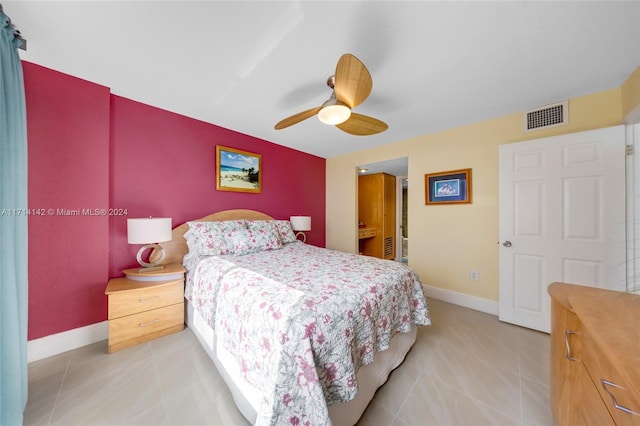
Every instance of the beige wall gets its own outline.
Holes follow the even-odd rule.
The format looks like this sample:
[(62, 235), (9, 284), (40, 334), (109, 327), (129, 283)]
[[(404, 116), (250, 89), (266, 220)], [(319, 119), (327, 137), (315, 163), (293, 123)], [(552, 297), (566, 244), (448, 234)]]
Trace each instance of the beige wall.
[(633, 114), (633, 122), (637, 122), (637, 119), (640, 114), (640, 65), (624, 83), (621, 87), (622, 93), (622, 117), (629, 117)]
[[(498, 184), (498, 146), (502, 144), (617, 125), (623, 122), (623, 99), (633, 98), (627, 91), (634, 85), (626, 83), (621, 87), (569, 100), (569, 124), (542, 131), (523, 133), (521, 112), (367, 150), (327, 159), (327, 247), (344, 251), (355, 252), (357, 219), (356, 167), (359, 165), (408, 156), (409, 189), (408, 194), (409, 264), (419, 275), (424, 284), (491, 300), (498, 300), (499, 239), (498, 224), (499, 219)], [(424, 173), (472, 167), (473, 203), (466, 205), (448, 205), (424, 206)], [(479, 281), (470, 281), (469, 269), (479, 270)], [(624, 109), (632, 109), (636, 106), (625, 105)], [(640, 104), (640, 99), (634, 97), (634, 102)], [(640, 75), (637, 69), (634, 75)]]

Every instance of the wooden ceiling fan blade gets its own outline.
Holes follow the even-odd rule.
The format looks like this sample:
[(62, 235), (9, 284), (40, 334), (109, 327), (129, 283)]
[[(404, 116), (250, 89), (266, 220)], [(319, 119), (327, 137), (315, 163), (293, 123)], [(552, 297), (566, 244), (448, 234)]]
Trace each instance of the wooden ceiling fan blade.
[(336, 125), (339, 129), (347, 133), (360, 136), (371, 135), (383, 132), (388, 128), (388, 125), (382, 121), (365, 115), (354, 113), (352, 112), (350, 118), (342, 124)]
[(341, 56), (337, 64), (334, 79), (334, 90), (337, 99), (352, 108), (362, 103), (369, 95), (372, 89), (372, 78), (369, 72), (365, 66), (361, 61), (351, 54), (348, 53)]
[(286, 118), (277, 123), (274, 127), (274, 129), (279, 130), (283, 129), (300, 122), (317, 114), (323, 107), (319, 106), (296, 114)]

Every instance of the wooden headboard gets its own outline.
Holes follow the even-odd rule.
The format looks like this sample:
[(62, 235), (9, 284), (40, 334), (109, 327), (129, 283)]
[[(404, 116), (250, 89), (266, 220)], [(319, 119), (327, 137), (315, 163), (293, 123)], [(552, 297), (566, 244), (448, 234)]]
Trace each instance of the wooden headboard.
[[(172, 263), (182, 263), (184, 257), (188, 252), (188, 247), (186, 241), (183, 236), (189, 228), (188, 223), (183, 223), (172, 230), (172, 240), (158, 244), (165, 249), (165, 258), (161, 263), (165, 265)], [(272, 217), (261, 212), (244, 209), (236, 209), (234, 210), (227, 210), (214, 213), (199, 219), (195, 219), (191, 221), (220, 221), (244, 219), (249, 220), (272, 220)], [(150, 256), (151, 261), (158, 259), (158, 253), (154, 250)]]

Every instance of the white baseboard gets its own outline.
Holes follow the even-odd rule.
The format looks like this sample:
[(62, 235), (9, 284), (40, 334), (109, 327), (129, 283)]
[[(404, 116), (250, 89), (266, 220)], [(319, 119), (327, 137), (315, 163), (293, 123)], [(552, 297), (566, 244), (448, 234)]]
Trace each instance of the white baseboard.
[(497, 301), (486, 299), (457, 292), (427, 285), (423, 285), (423, 288), (427, 297), (436, 299), (461, 306), (493, 315), (498, 316), (499, 310)]
[(32, 362), (84, 346), (103, 340), (108, 339), (108, 320), (102, 322), (93, 324), (32, 340), (27, 342), (27, 352), (28, 362)]
[[(27, 348), (28, 362), (32, 362), (84, 346), (104, 340), (108, 339), (108, 321), (105, 321), (87, 326), (74, 329), (28, 341)], [(433, 298), (490, 314), (498, 316), (498, 303), (494, 301), (423, 284), (425, 295), (429, 298)]]

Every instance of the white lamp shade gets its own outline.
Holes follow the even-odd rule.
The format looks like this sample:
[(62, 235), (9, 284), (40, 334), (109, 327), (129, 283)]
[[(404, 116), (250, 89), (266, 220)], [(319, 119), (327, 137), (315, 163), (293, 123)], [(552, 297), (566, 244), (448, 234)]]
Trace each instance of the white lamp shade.
[(311, 216), (291, 216), (290, 221), (293, 231), (311, 231)]
[(169, 241), (172, 239), (172, 222), (171, 218), (136, 218), (127, 220), (127, 228), (128, 244), (148, 244)]

